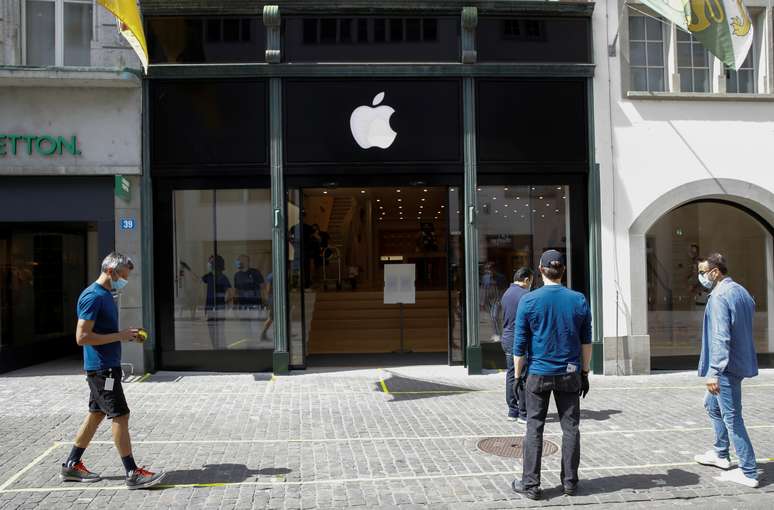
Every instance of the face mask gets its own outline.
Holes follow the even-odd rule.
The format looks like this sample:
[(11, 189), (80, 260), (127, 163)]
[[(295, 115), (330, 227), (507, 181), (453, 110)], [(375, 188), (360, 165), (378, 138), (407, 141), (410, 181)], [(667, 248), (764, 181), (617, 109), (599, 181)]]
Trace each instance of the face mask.
[(111, 280), (111, 283), (112, 289), (117, 291), (123, 289), (126, 285), (128, 282), (127, 280), (123, 278), (119, 278), (118, 280)]
[(208, 262), (207, 265), (207, 270), (211, 272), (213, 267), (211, 262)]
[(236, 261), (235, 262), (235, 266), (237, 270), (241, 270), (242, 268), (242, 263), (238, 260)]
[(706, 273), (699, 273), (698, 277), (700, 284), (708, 290), (713, 290), (711, 289), (715, 286), (715, 282), (710, 280)]

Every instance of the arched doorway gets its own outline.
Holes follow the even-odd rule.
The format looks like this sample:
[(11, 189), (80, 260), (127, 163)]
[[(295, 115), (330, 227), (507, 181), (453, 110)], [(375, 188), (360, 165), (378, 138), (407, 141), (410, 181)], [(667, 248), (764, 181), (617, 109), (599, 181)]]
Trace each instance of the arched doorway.
[(700, 350), (702, 321), (708, 294), (697, 281), (697, 266), (700, 258), (714, 252), (722, 253), (729, 259), (729, 276), (749, 290), (756, 302), (756, 313), (753, 326), (756, 349), (764, 363), (773, 351), (774, 337), (770, 305), (774, 299), (774, 290), (769, 282), (774, 281), (772, 227), (754, 213), (738, 205), (718, 200), (699, 200), (682, 205), (666, 213), (652, 225), (645, 235), (647, 294), (647, 332), (650, 337), (651, 369), (678, 369), (695, 368)]

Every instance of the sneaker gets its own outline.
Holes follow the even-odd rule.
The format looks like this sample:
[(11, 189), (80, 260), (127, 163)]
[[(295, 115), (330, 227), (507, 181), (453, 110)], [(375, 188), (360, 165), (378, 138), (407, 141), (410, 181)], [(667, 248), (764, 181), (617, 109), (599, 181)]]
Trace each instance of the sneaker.
[(714, 477), (716, 480), (734, 482), (752, 488), (756, 488), (759, 486), (759, 482), (757, 479), (748, 477), (743, 473), (741, 469), (737, 468), (732, 470), (721, 473), (718, 477)]
[(535, 486), (531, 487), (525, 489), (521, 481), (522, 480), (514, 479), (512, 483), (512, 490), (517, 493), (522, 494), (529, 499), (533, 500), (537, 500), (541, 499), (542, 495), (542, 490), (539, 486)]
[(507, 421), (512, 422), (513, 422), (517, 421), (517, 417), (509, 415), (507, 417)]
[(149, 488), (156, 485), (161, 482), (165, 475), (165, 472), (154, 473), (147, 470), (142, 467), (134, 470), (129, 473), (126, 478), (126, 484), (129, 490)]
[(516, 420), (518, 424), (525, 425), (527, 424), (527, 420), (525, 418), (519, 417)]
[(714, 466), (726, 470), (730, 469), (732, 465), (730, 459), (726, 458), (721, 458), (714, 450), (710, 450), (703, 454), (694, 456), (694, 460), (701, 465)]
[(81, 482), (88, 483), (97, 482), (101, 480), (101, 476), (88, 470), (85, 466), (82, 461), (79, 461), (71, 466), (66, 464), (62, 464), (60, 472), (60, 480), (65, 481)]

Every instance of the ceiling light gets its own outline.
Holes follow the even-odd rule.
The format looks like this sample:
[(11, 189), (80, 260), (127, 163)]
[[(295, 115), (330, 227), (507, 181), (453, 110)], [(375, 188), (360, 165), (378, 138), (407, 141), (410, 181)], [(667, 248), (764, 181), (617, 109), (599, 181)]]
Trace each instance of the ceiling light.
[(444, 207), (445, 209), (445, 205), (444, 205), (439, 206), (443, 209)]
[(495, 210), (495, 214), (498, 214), (500, 212), (497, 210)]
[(545, 215), (543, 214), (541, 214), (541, 218), (545, 218)]
[(561, 211), (559, 209), (555, 209), (555, 212), (558, 213)]
[(503, 191), (509, 191), (509, 188), (507, 187), (502, 188), (505, 190)]
[(426, 193), (427, 191), (428, 193), (428, 189), (427, 189), (422, 190)]
[(367, 192), (364, 190), (359, 191), (362, 193), (360, 194), (364, 194)]
[(324, 194), (328, 194), (328, 191), (326, 190), (323, 191)]
[(423, 201), (427, 200), (425, 198), (421, 198), (421, 201), (425, 202)]
[(510, 206), (508, 204), (504, 204), (504, 208), (505, 206), (506, 208)]
[(562, 199), (566, 199), (566, 196), (562, 196)]
[(562, 189), (561, 186), (557, 186), (556, 188), (557, 190), (561, 190)]
[(515, 198), (518, 200), (520, 200), (520, 197), (518, 196)]
[(420, 207), (418, 208), (423, 209), (423, 206), (421, 205), (418, 206)]
[(534, 213), (537, 211), (534, 209), (531, 211)]
[(402, 191), (400, 189), (396, 189), (396, 192), (399, 193)]
[(397, 200), (398, 202), (402, 202), (402, 198), (398, 198)]
[(450, 188), (450, 192), (454, 192), (455, 190), (455, 188)]
[(538, 199), (543, 200), (543, 196), (542, 195), (538, 197), (540, 198)]
[(478, 190), (480, 193), (481, 189), (482, 188), (477, 188), (477, 192)]

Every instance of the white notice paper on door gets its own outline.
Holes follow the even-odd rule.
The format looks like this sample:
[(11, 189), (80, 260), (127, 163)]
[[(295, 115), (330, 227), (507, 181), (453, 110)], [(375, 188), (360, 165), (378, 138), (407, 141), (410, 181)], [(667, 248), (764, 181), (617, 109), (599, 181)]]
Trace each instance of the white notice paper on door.
[(411, 304), (415, 304), (415, 264), (386, 264), (384, 267), (384, 304), (395, 304), (400, 303)]

